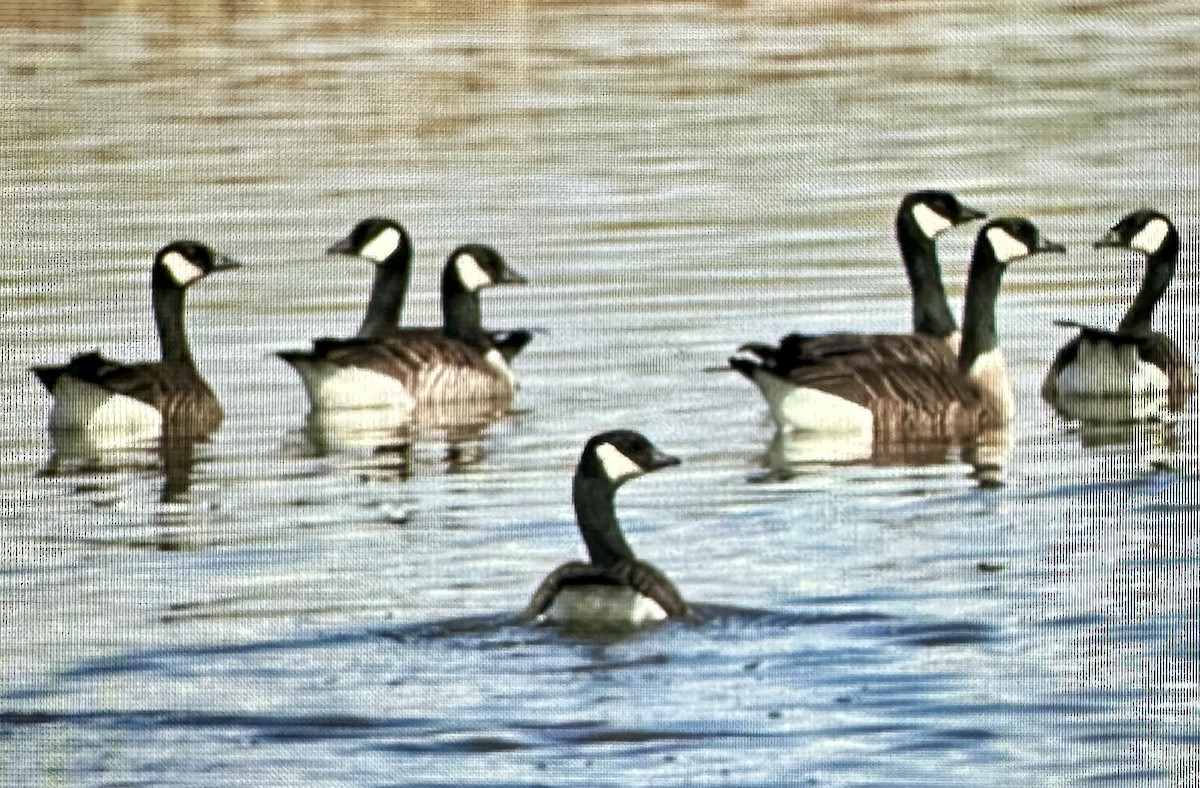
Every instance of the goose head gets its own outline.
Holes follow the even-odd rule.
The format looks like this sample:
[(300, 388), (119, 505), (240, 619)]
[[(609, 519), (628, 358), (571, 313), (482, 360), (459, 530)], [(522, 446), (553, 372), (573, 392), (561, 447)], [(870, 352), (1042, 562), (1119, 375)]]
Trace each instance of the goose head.
[(327, 254), (338, 254), (361, 257), (379, 265), (386, 263), (407, 264), (412, 255), (412, 244), (407, 232), (399, 223), (385, 217), (370, 217), (359, 222), (346, 237), (327, 248)]
[(653, 445), (645, 436), (633, 430), (615, 430), (598, 434), (590, 439), (585, 446), (580, 464), (580, 472), (588, 471), (603, 478), (614, 488), (629, 480), (655, 470), (680, 464), (679, 458), (666, 454)]
[(983, 211), (964, 205), (951, 192), (935, 190), (923, 190), (910, 193), (902, 200), (898, 215), (902, 218), (909, 217), (925, 237), (932, 240), (945, 231), (955, 226), (987, 217)]
[(160, 249), (156, 255), (152, 273), (152, 283), (154, 287), (170, 287), (183, 289), (214, 272), (239, 268), (242, 264), (217, 252), (202, 243), (186, 240), (178, 240)]
[(1005, 264), (1039, 253), (1064, 253), (1066, 248), (1061, 244), (1044, 239), (1039, 229), (1027, 219), (1015, 217), (1005, 217), (990, 221), (980, 230), (979, 241), (987, 244), (997, 262)]
[(492, 247), (480, 244), (469, 244), (458, 247), (448, 257), (446, 274), (454, 279), (461, 288), (467, 292), (475, 292), (486, 287), (502, 284), (525, 284), (527, 280), (508, 266), (502, 256)]
[(1124, 217), (1107, 232), (1104, 237), (1095, 243), (1095, 248), (1109, 248), (1113, 247), (1128, 248), (1149, 255), (1155, 255), (1166, 247), (1168, 242), (1177, 232), (1172, 223), (1164, 214), (1156, 211), (1143, 209), (1131, 213)]

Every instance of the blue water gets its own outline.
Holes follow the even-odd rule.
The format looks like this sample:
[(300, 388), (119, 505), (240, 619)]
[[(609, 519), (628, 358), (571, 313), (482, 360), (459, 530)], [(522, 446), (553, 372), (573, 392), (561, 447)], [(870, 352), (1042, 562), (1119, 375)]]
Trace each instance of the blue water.
[[(7, 11), (0, 34), (0, 200), (6, 218), (0, 483), (0, 781), (12, 785), (694, 785), (945, 786), (1186, 785), (1197, 771), (1196, 463), (1194, 406), (1183, 415), (1170, 451), (1154, 435), (1092, 436), (1060, 422), (1036, 397), (1042, 374), (1060, 341), (1053, 317), (1111, 323), (1137, 285), (1138, 260), (1089, 245), (1125, 212), (1149, 204), (1170, 213), (1184, 236), (1184, 260), (1157, 320), (1191, 352), (1196, 324), (1195, 46), (1200, 14), (1179, 1), (1139, 5), (889, 3), (818, 10), (646, 4), (469, 6), (454, 12), (229, 11), (221, 6), (62, 18)], [(708, 372), (742, 343), (797, 330), (906, 329), (908, 302), (891, 235), (892, 211), (906, 190), (939, 185), (993, 214), (1026, 214), (1070, 251), (1012, 266), (997, 317), (1019, 404), (1002, 489), (981, 489), (957, 456), (938, 464), (809, 463), (774, 474), (763, 463), (772, 434), (760, 396), (735, 374)], [(531, 283), (486, 294), (488, 325), (538, 329), (516, 366), (521, 383), (513, 414), (473, 435), (422, 433), (406, 453), (340, 433), (307, 429), (300, 381), (272, 352), (355, 330), (371, 275), (365, 264), (322, 255), (359, 217), (392, 214), (412, 232), (418, 253), (407, 323), (437, 321), (436, 273), (447, 251), (465, 240), (492, 242)], [(189, 295), (189, 326), (199, 364), (226, 406), (226, 424), (168, 481), (155, 451), (52, 446), (44, 430), (49, 401), (27, 369), (92, 347), (126, 360), (154, 354), (145, 272), (158, 245), (191, 235), (247, 263)], [(513, 621), (545, 573), (582, 552), (569, 505), (569, 474), (587, 436), (616, 425), (637, 428), (684, 462), (623, 487), (617, 507), (633, 549), (670, 574), (698, 617), (615, 640), (580, 639)], [(972, 234), (962, 229), (938, 242), (953, 299), (958, 303)]]

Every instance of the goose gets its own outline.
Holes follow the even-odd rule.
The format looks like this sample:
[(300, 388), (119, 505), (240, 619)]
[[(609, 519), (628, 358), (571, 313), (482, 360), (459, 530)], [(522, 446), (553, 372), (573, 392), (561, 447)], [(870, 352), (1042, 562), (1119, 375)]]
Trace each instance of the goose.
[(615, 430), (594, 435), (585, 445), (573, 478), (573, 499), (577, 523), (591, 560), (572, 561), (559, 566), (542, 581), (522, 615), (522, 620), (600, 629), (633, 627), (688, 615), (689, 607), (671, 581), (656, 567), (637, 559), (624, 537), (613, 509), (616, 490), (626, 481), (651, 471), (680, 464), (679, 459), (659, 451), (643, 434), (628, 430)]
[(330, 246), (326, 253), (362, 257), (376, 264), (375, 275), (363, 321), (354, 336), (365, 339), (382, 337), (395, 330), (402, 312), (409, 283), (413, 254), (411, 239), (403, 226), (393, 220), (382, 217), (370, 217), (359, 222), (346, 237)]
[(496, 347), (492, 334), (482, 329), (479, 290), (492, 285), (525, 283), (525, 279), (510, 268), (494, 248), (478, 244), (466, 244), (455, 249), (448, 258), (442, 277), (443, 328), (394, 328), (381, 336), (315, 340), (312, 351), (285, 351), (277, 354), (301, 374), (313, 411), (372, 408), (412, 409), (421, 404), (444, 403), (459, 400), (492, 400), (500, 407), (511, 401), (515, 380), (504, 351), (517, 352), (528, 340), (527, 333), (513, 332), (502, 349)]
[(762, 343), (749, 343), (738, 349), (769, 363), (778, 353), (789, 357), (798, 353), (815, 356), (838, 356), (847, 363), (909, 362), (924, 363), (953, 368), (960, 341), (960, 333), (947, 301), (935, 245), (936, 237), (950, 228), (987, 217), (983, 211), (962, 204), (951, 192), (932, 190), (910, 192), (901, 201), (895, 217), (895, 234), (911, 289), (913, 328), (912, 334), (860, 333), (842, 332), (822, 335), (792, 334), (785, 336), (777, 347)]
[(926, 437), (955, 436), (1009, 422), (1012, 410), (1012, 396), (999, 347), (995, 323), (995, 305), (1003, 272), (1009, 263), (1036, 253), (1063, 252), (1064, 246), (1043, 239), (1037, 227), (1024, 218), (1001, 218), (989, 222), (979, 231), (969, 269), (964, 312), (964, 331), (954, 370), (918, 363), (848, 363), (836, 355), (805, 354), (781, 355), (760, 363), (737, 357), (729, 359), (731, 366), (755, 383), (764, 395), (779, 430), (795, 432), (832, 432), (868, 434), (876, 441), (915, 436)]
[[(403, 226), (391, 219), (383, 217), (370, 217), (359, 222), (346, 237), (327, 248), (327, 254), (338, 254), (365, 258), (377, 266), (364, 318), (354, 337), (361, 339), (374, 339), (393, 335), (398, 331), (409, 284), (413, 255), (411, 238)], [(510, 363), (532, 339), (532, 333), (525, 330), (509, 331), (489, 331), (493, 344)]]
[(217, 399), (194, 365), (184, 327), (184, 304), (187, 288), (212, 273), (241, 267), (239, 263), (221, 255), (201, 243), (179, 239), (157, 251), (151, 271), (152, 306), (161, 346), (161, 361), (131, 364), (113, 361), (94, 351), (76, 355), (66, 365), (33, 367), (32, 371), (54, 398), (49, 424), (52, 430), (83, 430), (150, 438), (169, 433), (201, 435), (217, 429), (224, 415)]
[[(1141, 286), (1127, 311), (1114, 330), (1105, 330), (1070, 321), (1055, 321), (1056, 325), (1078, 329), (1078, 334), (1059, 350), (1043, 382), (1041, 393), (1044, 400), (1056, 408), (1072, 397), (1096, 397), (1159, 400), (1165, 395), (1169, 411), (1180, 411), (1195, 391), (1194, 373), (1182, 351), (1168, 335), (1151, 330), (1152, 313), (1173, 278), (1180, 249), (1180, 238), (1175, 226), (1164, 214), (1151, 210), (1139, 210), (1126, 215), (1100, 240), (1095, 243), (1096, 248), (1128, 248), (1146, 255), (1146, 268)], [(1137, 409), (1130, 407), (1127, 415), (1137, 416)]]

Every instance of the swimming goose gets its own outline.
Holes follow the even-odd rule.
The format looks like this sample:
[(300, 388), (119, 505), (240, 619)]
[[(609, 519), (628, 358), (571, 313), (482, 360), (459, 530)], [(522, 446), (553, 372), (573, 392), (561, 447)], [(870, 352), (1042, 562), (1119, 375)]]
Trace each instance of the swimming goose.
[[(1069, 397), (1146, 398), (1154, 400), (1165, 396), (1170, 411), (1180, 411), (1195, 390), (1194, 373), (1178, 345), (1167, 335), (1151, 330), (1152, 313), (1173, 278), (1180, 249), (1179, 235), (1172, 222), (1164, 214), (1149, 210), (1139, 210), (1124, 217), (1094, 246), (1126, 248), (1143, 253), (1147, 257), (1144, 277), (1138, 293), (1116, 328), (1110, 331), (1068, 321), (1054, 321), (1059, 325), (1078, 329), (1079, 334), (1059, 350), (1043, 382), (1042, 396), (1050, 405), (1059, 406)], [(1130, 408), (1128, 415), (1137, 416), (1136, 408)]]
[(217, 429), (224, 415), (217, 399), (195, 367), (184, 329), (184, 299), (188, 287), (211, 273), (240, 267), (239, 263), (218, 254), (201, 243), (183, 240), (166, 245), (156, 254), (151, 273), (152, 305), (161, 347), (161, 361), (126, 365), (93, 352), (76, 355), (67, 365), (34, 367), (32, 371), (55, 398), (50, 417), (50, 428), (119, 433), (146, 438), (168, 433), (200, 435)]
[(892, 440), (909, 436), (934, 437), (955, 435), (1009, 422), (1013, 400), (998, 345), (994, 310), (1002, 275), (1008, 263), (1036, 253), (1065, 251), (1061, 245), (1044, 240), (1035, 225), (1017, 217), (991, 220), (979, 231), (968, 276), (961, 347), (954, 370), (918, 363), (846, 363), (837, 355), (806, 354), (780, 355), (758, 364), (745, 358), (730, 358), (730, 365), (760, 387), (780, 431), (866, 433), (878, 440)]
[[(408, 410), (420, 404), (443, 403), (458, 400), (489, 400), (501, 407), (511, 400), (515, 381), (504, 352), (495, 346), (492, 334), (482, 329), (479, 290), (495, 284), (525, 283), (525, 279), (510, 269), (497, 251), (485, 245), (469, 244), (457, 248), (449, 255), (442, 277), (443, 328), (396, 328), (379, 337), (316, 340), (312, 351), (287, 351), (277, 354), (300, 373), (314, 411), (365, 408), (392, 408)], [(529, 340), (518, 332), (507, 340), (506, 351), (515, 352)]]
[(375, 263), (375, 276), (363, 320), (355, 336), (359, 338), (374, 338), (386, 335), (396, 328), (402, 311), (409, 283), (413, 253), (412, 244), (408, 234), (402, 226), (393, 220), (381, 217), (370, 217), (359, 222), (346, 237), (329, 247), (327, 253), (361, 257)]
[(543, 621), (592, 628), (628, 627), (688, 615), (689, 609), (677, 589), (659, 569), (636, 558), (620, 530), (613, 503), (616, 491), (622, 483), (648, 472), (679, 464), (679, 459), (663, 453), (638, 432), (618, 429), (593, 436), (585, 445), (574, 476), (573, 499), (577, 522), (591, 561), (573, 561), (556, 568), (539, 586), (521, 617), (528, 621)]
[(953, 368), (960, 341), (960, 333), (947, 301), (935, 244), (938, 235), (950, 228), (986, 217), (986, 213), (962, 204), (953, 194), (943, 191), (926, 190), (909, 193), (902, 199), (895, 217), (895, 234), (911, 289), (913, 325), (912, 334), (860, 333), (843, 332), (819, 335), (793, 334), (785, 336), (777, 347), (762, 343), (748, 343), (738, 350), (750, 353), (766, 363), (780, 353), (788, 356), (800, 353), (813, 356), (837, 355), (846, 363), (912, 362), (926, 363)]

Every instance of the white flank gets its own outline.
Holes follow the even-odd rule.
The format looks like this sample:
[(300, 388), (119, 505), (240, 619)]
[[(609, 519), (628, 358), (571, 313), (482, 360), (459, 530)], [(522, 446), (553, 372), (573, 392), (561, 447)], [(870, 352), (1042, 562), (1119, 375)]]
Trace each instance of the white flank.
[(794, 432), (802, 432), (873, 435), (874, 417), (870, 409), (818, 389), (798, 387), (774, 375), (759, 371), (754, 378), (769, 406), (771, 414), (779, 429)]
[(133, 440), (159, 437), (162, 430), (162, 413), (152, 406), (127, 396), (116, 394), (103, 388), (67, 375), (62, 375), (54, 387), (54, 403), (50, 418), (50, 428), (58, 430), (82, 430), (105, 433)]
[(387, 375), (359, 367), (343, 367), (326, 362), (297, 363), (296, 368), (302, 378), (314, 411), (351, 409), (384, 408), (411, 410), (414, 405), (413, 397), (400, 381)]
[(602, 468), (609, 479), (615, 482), (641, 475), (647, 471), (610, 443), (603, 443), (595, 448), (594, 453), (600, 461)]
[(1166, 373), (1157, 367), (1140, 360), (1136, 347), (1132, 345), (1117, 345), (1103, 341), (1096, 342), (1082, 341), (1076, 359), (1059, 373), (1057, 381), (1057, 391), (1065, 395), (1111, 397), (1127, 397), (1160, 396), (1166, 393), (1169, 383)]
[(665, 610), (655, 601), (627, 586), (594, 585), (564, 587), (556, 596), (551, 606), (543, 615), (543, 619), (560, 624), (604, 628), (639, 626), (665, 620), (668, 616)]
[(511, 387), (515, 385), (515, 377), (511, 368), (501, 352), (495, 348), (488, 350), (484, 357), (487, 364), (497, 371)]
[(1148, 254), (1153, 254), (1158, 251), (1169, 232), (1169, 224), (1161, 218), (1154, 218), (1145, 225), (1130, 241), (1130, 247)]
[(171, 276), (180, 286), (185, 287), (204, 276), (204, 270), (198, 265), (180, 253), (172, 251), (163, 256), (161, 262)]
[(377, 263), (381, 263), (398, 249), (401, 239), (401, 234), (396, 228), (386, 227), (381, 231), (370, 241), (361, 248), (360, 255)]
[(912, 209), (912, 215), (919, 228), (929, 238), (934, 238), (942, 232), (953, 226), (953, 222), (924, 203), (916, 203)]
[(461, 282), (468, 291), (475, 291), (494, 283), (492, 278), (483, 268), (475, 257), (468, 253), (460, 253), (455, 260), (456, 271)]
[(989, 241), (998, 260), (1002, 262), (1008, 262), (1030, 254), (1030, 249), (1025, 243), (1014, 237), (1005, 230), (999, 227), (991, 227), (986, 232), (986, 236)]

